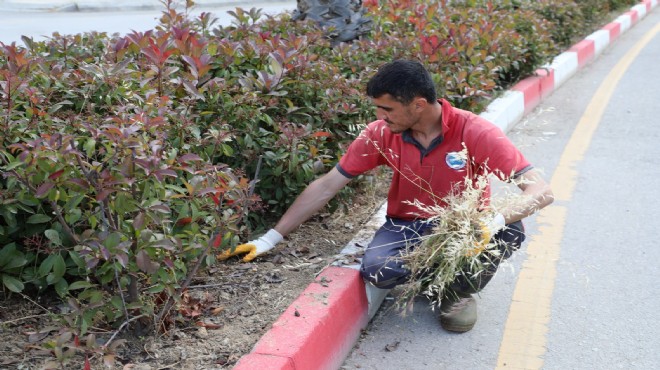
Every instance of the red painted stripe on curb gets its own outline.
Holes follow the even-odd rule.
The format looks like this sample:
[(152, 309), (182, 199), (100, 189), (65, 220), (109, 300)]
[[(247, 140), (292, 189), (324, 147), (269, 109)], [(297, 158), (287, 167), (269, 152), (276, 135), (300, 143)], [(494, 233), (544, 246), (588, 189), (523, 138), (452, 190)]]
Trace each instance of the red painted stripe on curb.
[(256, 369), (281, 370), (296, 370), (292, 360), (288, 358), (276, 356), (251, 353), (250, 354), (243, 356), (233, 369), (258, 370)]
[(549, 68), (547, 69), (536, 69), (536, 73), (541, 79), (541, 98), (543, 99), (549, 96), (553, 92), (555, 88), (554, 83), (554, 69)]
[(629, 15), (631, 19), (631, 25), (635, 24), (638, 22), (639, 16), (637, 11), (636, 10), (632, 10), (625, 13), (623, 14)]
[(524, 96), (524, 113), (525, 115), (532, 111), (541, 101), (541, 100), (549, 95), (554, 89), (554, 69), (537, 69), (535, 75), (525, 78), (513, 86), (512, 90), (514, 90), (522, 92)]
[(568, 51), (576, 52), (578, 56), (578, 68), (582, 68), (585, 64), (592, 60), (595, 54), (595, 44), (593, 40), (584, 39), (571, 47)]
[(621, 32), (621, 23), (617, 22), (612, 22), (603, 27), (603, 31), (604, 30), (609, 32), (610, 40), (610, 44), (619, 37), (619, 36)]
[(651, 0), (643, 0), (642, 3), (644, 3), (646, 6), (647, 13), (648, 12), (650, 11), (652, 7), (652, 3)]
[[(273, 324), (271, 329), (257, 342), (251, 354), (257, 355), (274, 356), (292, 360), (293, 369), (337, 369), (343, 362), (358, 338), (360, 330), (368, 324), (368, 305), (364, 283), (358, 271), (350, 268), (328, 267), (321, 272), (314, 283), (310, 284), (302, 293)], [(247, 361), (265, 360), (252, 356), (238, 362), (234, 369), (252, 370), (256, 368)]]

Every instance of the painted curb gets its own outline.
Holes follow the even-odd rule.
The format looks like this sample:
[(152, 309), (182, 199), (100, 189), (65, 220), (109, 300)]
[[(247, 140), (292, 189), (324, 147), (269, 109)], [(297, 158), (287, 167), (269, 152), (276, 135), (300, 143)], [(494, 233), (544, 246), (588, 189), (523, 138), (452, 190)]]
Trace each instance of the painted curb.
[(361, 329), (368, 325), (368, 303), (363, 281), (358, 271), (351, 268), (330, 266), (323, 270), (314, 283), (310, 284), (302, 293), (273, 324), (271, 329), (258, 341), (251, 353), (241, 359), (233, 369), (253, 370), (258, 369), (276, 369), (280, 370), (299, 369), (331, 370), (339, 368), (357, 340)]
[[(388, 290), (375, 289), (365, 284), (355, 266), (344, 267), (330, 266), (323, 270), (318, 277), (288, 308), (257, 343), (251, 353), (243, 356), (233, 370), (303, 370), (338, 369), (349, 354), (361, 331), (367, 324), (382, 302)], [(658, 5), (658, 0), (644, 0), (616, 19), (558, 56), (548, 65), (537, 70), (534, 75), (519, 82), (501, 97), (494, 100), (481, 115), (489, 120), (506, 132), (524, 116), (530, 112), (575, 73), (596, 58), (604, 49)], [(369, 228), (379, 224), (383, 216), (384, 205), (369, 223)], [(353, 251), (358, 243), (353, 240), (342, 252)], [(359, 232), (359, 241), (366, 246), (364, 233)]]

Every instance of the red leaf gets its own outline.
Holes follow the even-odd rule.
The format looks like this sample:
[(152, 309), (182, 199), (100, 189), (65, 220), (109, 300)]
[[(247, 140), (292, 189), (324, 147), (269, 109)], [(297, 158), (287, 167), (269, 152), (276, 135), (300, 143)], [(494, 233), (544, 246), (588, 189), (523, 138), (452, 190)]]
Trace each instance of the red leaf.
[(320, 132), (316, 132), (312, 134), (311, 133), (311, 137), (317, 138), (324, 137), (331, 137), (332, 135), (330, 133), (326, 132), (318, 131)]
[(136, 263), (139, 269), (146, 273), (151, 274), (155, 273), (158, 269), (159, 265), (158, 263), (152, 261), (149, 256), (144, 250), (140, 250), (137, 254), (136, 259)]
[(192, 218), (190, 217), (187, 217), (179, 219), (176, 223), (177, 226), (183, 226), (191, 223), (192, 222)]
[(104, 201), (108, 196), (109, 195), (115, 191), (114, 189), (104, 189), (99, 193), (97, 194), (96, 199), (98, 201)]
[(91, 370), (91, 364), (88, 357), (85, 357), (84, 368), (84, 370)]
[(44, 196), (53, 188), (55, 184), (51, 182), (47, 182), (39, 186), (35, 195), (38, 198), (40, 198)]
[(48, 178), (51, 180), (53, 180), (61, 176), (64, 172), (64, 170), (59, 170), (49, 175)]
[(70, 179), (69, 178), (68, 183), (77, 185), (78, 186), (82, 188), (86, 188), (89, 187), (89, 183), (86, 180), (78, 178), (74, 178), (76, 179)]
[(212, 243), (212, 247), (216, 249), (220, 247), (222, 243), (222, 236), (219, 234), (217, 234), (214, 238)]
[(178, 161), (181, 163), (197, 161), (202, 161), (202, 158), (199, 156), (195, 154), (187, 153), (189, 154), (185, 154), (180, 157), (179, 157)]
[(133, 226), (136, 230), (140, 230), (143, 228), (145, 219), (145, 214), (142, 212), (140, 212), (135, 218), (133, 222)]

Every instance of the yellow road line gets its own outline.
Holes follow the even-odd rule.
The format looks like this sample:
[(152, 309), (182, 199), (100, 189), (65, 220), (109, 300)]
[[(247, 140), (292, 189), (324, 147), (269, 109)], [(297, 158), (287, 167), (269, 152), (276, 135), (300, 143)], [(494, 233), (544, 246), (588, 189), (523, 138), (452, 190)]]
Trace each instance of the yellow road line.
[(635, 44), (611, 71), (599, 87), (586, 109), (563, 152), (556, 170), (550, 182), (555, 196), (555, 203), (542, 210), (537, 217), (539, 233), (533, 236), (529, 243), (527, 252), (528, 256), (521, 269), (513, 295), (512, 302), (502, 338), (497, 364), (497, 369), (542, 369), (546, 348), (548, 325), (551, 315), (551, 303), (556, 273), (556, 262), (559, 258), (567, 211), (567, 206), (559, 204), (570, 200), (576, 184), (577, 174), (576, 166), (582, 159), (600, 122), (602, 116), (617, 85), (625, 73), (644, 47), (660, 32), (660, 23)]

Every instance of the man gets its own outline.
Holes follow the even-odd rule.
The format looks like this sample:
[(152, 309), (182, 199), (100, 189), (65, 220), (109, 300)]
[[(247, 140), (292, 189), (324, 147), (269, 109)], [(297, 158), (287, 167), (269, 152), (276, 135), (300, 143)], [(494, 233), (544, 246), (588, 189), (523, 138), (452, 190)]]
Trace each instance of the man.
[[(435, 87), (430, 75), (418, 61), (396, 60), (381, 67), (367, 85), (367, 94), (376, 106), (377, 121), (372, 122), (350, 146), (335, 168), (309, 185), (299, 196), (275, 226), (260, 238), (237, 247), (234, 253), (225, 252), (218, 257), (224, 259), (237, 254), (248, 253), (244, 260), (248, 261), (271, 249), (287, 235), (319, 210), (354, 177), (383, 164), (393, 168), (393, 176), (389, 192), (386, 222), (377, 232), (365, 252), (361, 265), (361, 276), (377, 288), (389, 289), (408, 280), (410, 273), (396, 257), (408, 246), (420, 243), (420, 236), (429, 231), (433, 225), (427, 221), (430, 216), (412, 202), (428, 205), (442, 204), (442, 200), (467, 178), (474, 178), (487, 172), (495, 173), (504, 181), (514, 180), (525, 196), (525, 204), (498, 214), (485, 214), (486, 222), (485, 243), (492, 237), (502, 252), (502, 258), (506, 258), (525, 240), (521, 220), (552, 202), (553, 196), (548, 184), (496, 126), (473, 113), (454, 108), (444, 99), (437, 100)], [(464, 332), (470, 330), (476, 321), (476, 302), (471, 295), (483, 288), (493, 275), (500, 261), (495, 261), (491, 270), (479, 277), (477, 282), (457, 279), (443, 298), (440, 309), (440, 320), (443, 327), (449, 331)]]

